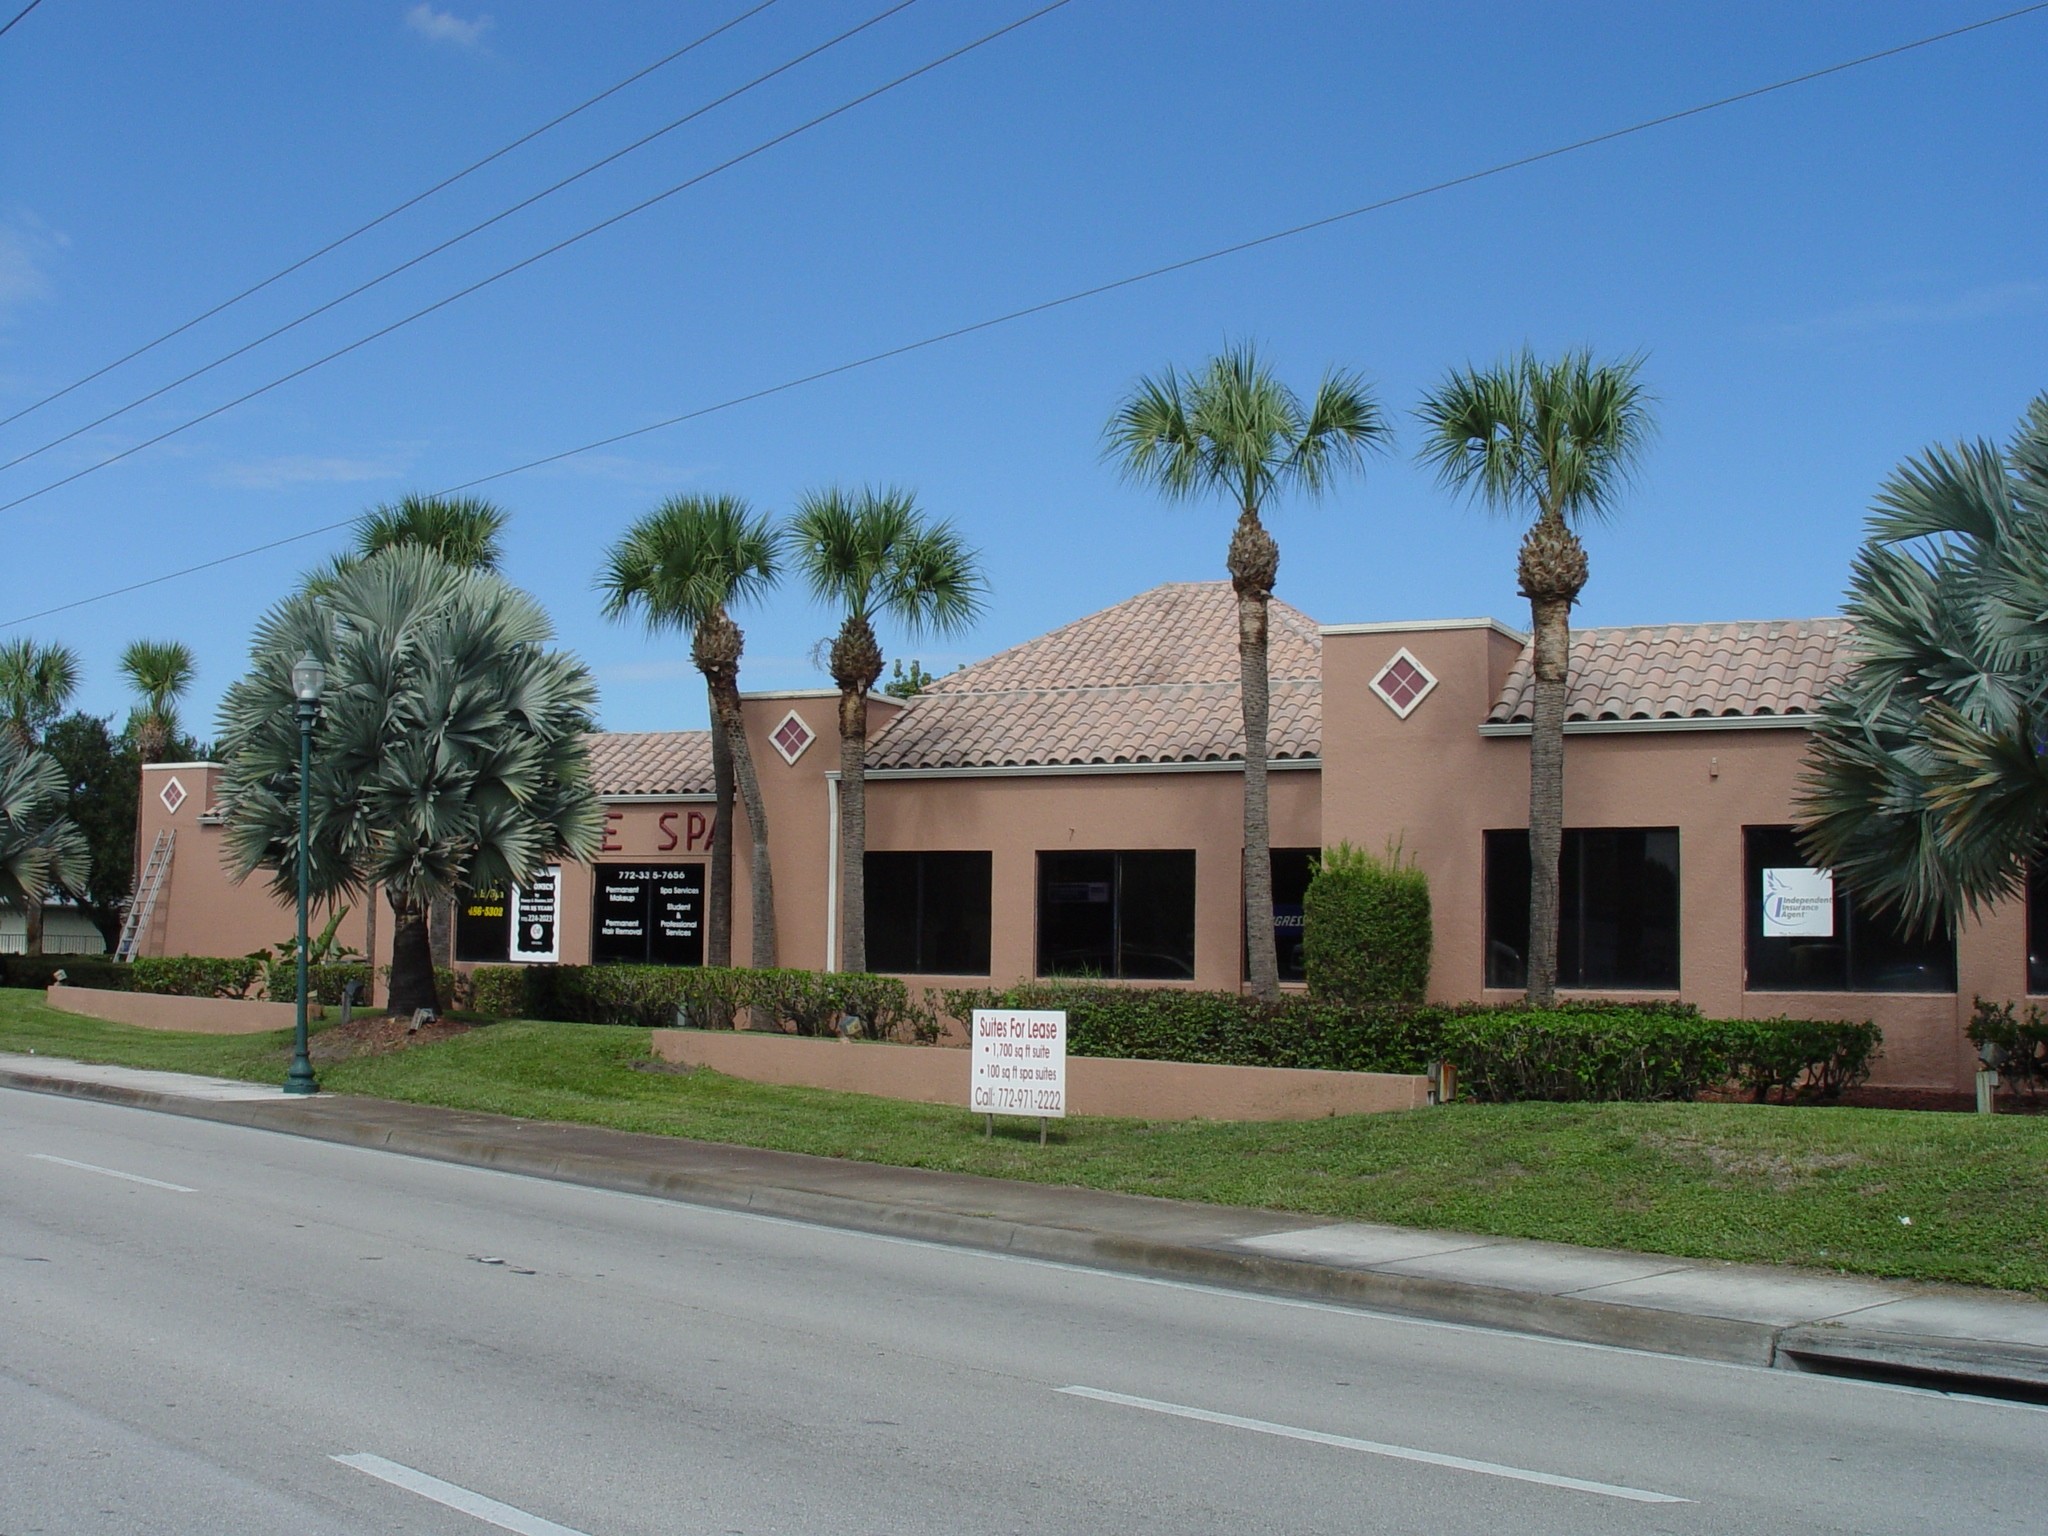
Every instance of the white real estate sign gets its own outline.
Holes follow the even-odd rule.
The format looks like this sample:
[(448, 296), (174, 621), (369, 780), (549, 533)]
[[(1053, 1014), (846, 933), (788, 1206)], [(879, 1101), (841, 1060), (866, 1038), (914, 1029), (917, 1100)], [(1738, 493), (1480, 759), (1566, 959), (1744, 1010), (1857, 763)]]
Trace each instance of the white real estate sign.
[(1001, 1010), (979, 1009), (973, 1011), (970, 1086), (970, 1108), (977, 1113), (1063, 1118), (1065, 1113), (1067, 1014), (1060, 1010)]
[(1804, 868), (1769, 868), (1762, 870), (1762, 933), (1765, 938), (1805, 937), (1834, 937), (1834, 892), (1832, 870)]

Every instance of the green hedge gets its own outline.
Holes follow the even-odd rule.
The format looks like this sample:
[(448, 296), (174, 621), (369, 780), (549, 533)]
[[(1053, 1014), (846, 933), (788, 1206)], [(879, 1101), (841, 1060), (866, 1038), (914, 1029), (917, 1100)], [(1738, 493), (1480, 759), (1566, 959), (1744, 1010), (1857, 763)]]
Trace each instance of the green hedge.
[(164, 957), (138, 957), (130, 963), (133, 990), (146, 993), (205, 998), (243, 999), (252, 996), (263, 973), (263, 962), (253, 957), (229, 958), (197, 956), (168, 956)]
[(2002, 1085), (2034, 1095), (2048, 1084), (2048, 1019), (2038, 1005), (2029, 1004), (2022, 1016), (2012, 1002), (1992, 1003), (1979, 996), (1974, 999), (1974, 1015), (1967, 1030), (1968, 1038), (1980, 1051), (1989, 1044), (1997, 1050), (1996, 1066)]
[[(344, 989), (351, 981), (357, 984), (356, 1007), (367, 1009), (371, 969), (365, 961), (308, 964), (308, 1002), (337, 1006), (341, 1003)], [(271, 960), (267, 968), (266, 995), (272, 1000), (290, 1002), (297, 998), (296, 960)]]
[(1573, 1002), (1548, 1013), (1507, 1006), (1421, 1004), (1355, 1008), (1292, 994), (1270, 1005), (1238, 993), (1035, 981), (1004, 988), (950, 990), (943, 994), (945, 1012), (964, 1027), (975, 1008), (1053, 1008), (1067, 1011), (1069, 1052), (1074, 1055), (1334, 1070), (1418, 1073), (1446, 1058), (1460, 1067), (1462, 1093), (1481, 1099), (1672, 1099), (1731, 1089), (1761, 1098), (1831, 1098), (1865, 1078), (1881, 1037), (1874, 1025), (1788, 1020), (1709, 1021), (1683, 1002)]
[(1621, 1009), (1590, 1013), (1516, 1010), (1469, 1014), (1450, 1021), (1442, 1041), (1443, 1056), (1459, 1067), (1459, 1093), (1481, 1101), (1684, 1100), (1731, 1088), (1762, 1100), (1832, 1099), (1866, 1079), (1882, 1037), (1875, 1024), (1788, 1020), (1717, 1020)]
[(901, 979), (867, 974), (601, 964), (597, 966), (479, 966), (472, 978), (476, 1011), (494, 1016), (656, 1027), (733, 1028), (743, 1012), (752, 1012), (754, 1024), (810, 1036), (833, 1034), (842, 1017), (860, 1018), (862, 1038), (929, 1041), (937, 1037), (937, 1022), (930, 1010), (912, 999)]
[(1322, 854), (1304, 897), (1304, 962), (1311, 995), (1358, 1008), (1424, 1002), (1431, 968), (1433, 932), (1429, 889), (1425, 873), (1393, 847), (1384, 859), (1342, 842)]
[(51, 985), (55, 971), (64, 970), (68, 985), (94, 989), (124, 991), (134, 990), (134, 978), (129, 965), (98, 956), (73, 956), (55, 955), (33, 956), (12, 954), (0, 956), (0, 986), (42, 990)]

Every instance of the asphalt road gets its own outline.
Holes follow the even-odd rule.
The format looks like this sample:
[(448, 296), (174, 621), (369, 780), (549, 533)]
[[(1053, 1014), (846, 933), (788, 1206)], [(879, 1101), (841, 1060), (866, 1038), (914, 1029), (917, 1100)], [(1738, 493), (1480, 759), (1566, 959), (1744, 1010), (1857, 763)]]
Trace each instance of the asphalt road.
[(583, 1189), (120, 1107), (0, 1089), (0, 1532), (437, 1533), (1095, 1532), (1712, 1533), (2040, 1531), (2048, 1501), (2048, 1410), (1572, 1345), (1064, 1267)]

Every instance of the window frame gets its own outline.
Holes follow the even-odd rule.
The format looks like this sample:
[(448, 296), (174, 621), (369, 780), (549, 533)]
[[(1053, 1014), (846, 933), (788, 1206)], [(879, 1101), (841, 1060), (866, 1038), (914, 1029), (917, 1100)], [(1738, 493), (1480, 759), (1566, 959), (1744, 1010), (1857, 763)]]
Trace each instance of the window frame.
[[(1680, 826), (1666, 825), (1565, 827), (1560, 854), (1558, 987), (1578, 992), (1633, 993), (1674, 993), (1682, 991), (1684, 971), (1684, 837)], [(1582, 979), (1588, 927), (1584, 897), (1585, 838), (1628, 834), (1667, 837), (1671, 840), (1672, 906), (1670, 917), (1670, 968), (1667, 980), (1661, 971), (1652, 979), (1587, 981)], [(1481, 867), (1481, 979), (1485, 991), (1526, 990), (1528, 934), (1528, 856), (1525, 850), (1519, 861), (1522, 872), (1519, 881), (1521, 918), (1521, 981), (1497, 980), (1494, 966), (1496, 899), (1501, 887), (1496, 883), (1494, 850), (1497, 839), (1519, 838), (1527, 849), (1527, 827), (1483, 829)], [(1576, 929), (1580, 939), (1578, 954), (1569, 957), (1565, 950), (1568, 911), (1574, 894), (1578, 895)]]
[[(877, 889), (874, 860), (914, 860), (915, 887), (911, 948), (918, 963), (911, 967), (888, 967), (882, 973), (895, 975), (990, 976), (993, 970), (993, 855), (991, 850), (872, 850), (863, 852), (866, 931), (871, 969), (883, 969), (875, 965), (873, 892)], [(978, 861), (981, 896), (979, 934), (982, 963), (979, 970), (924, 964), (927, 949), (937, 950), (926, 920), (930, 860)]]
[(1742, 825), (1743, 987), (1745, 994), (1782, 995), (1795, 993), (1823, 995), (1955, 997), (1959, 990), (1959, 960), (1955, 925), (1950, 925), (1947, 940), (1947, 986), (1933, 988), (1877, 985), (1857, 977), (1859, 929), (1884, 923), (1882, 918), (1862, 911), (1853, 894), (1837, 883), (1835, 889), (1835, 938), (1827, 942), (1840, 944), (1842, 951), (1842, 982), (1838, 986), (1778, 982), (1759, 984), (1755, 977), (1760, 943), (1797, 944), (1795, 939), (1765, 939), (1762, 934), (1761, 870), (1765, 867), (1809, 867), (1802, 860), (1797, 866), (1764, 865), (1753, 851), (1757, 834), (1792, 836), (1796, 829), (1785, 823), (1761, 823)]
[[(1192, 982), (1198, 974), (1199, 903), (1198, 899), (1199, 857), (1195, 848), (1080, 849), (1037, 849), (1034, 898), (1034, 976), (1039, 979), (1085, 979), (1085, 972), (1050, 969), (1047, 954), (1047, 910), (1050, 885), (1049, 861), (1066, 858), (1106, 858), (1110, 860), (1110, 950), (1113, 965), (1098, 978), (1112, 981)], [(1185, 975), (1131, 974), (1125, 965), (1125, 858), (1185, 858), (1186, 865), (1187, 919)]]

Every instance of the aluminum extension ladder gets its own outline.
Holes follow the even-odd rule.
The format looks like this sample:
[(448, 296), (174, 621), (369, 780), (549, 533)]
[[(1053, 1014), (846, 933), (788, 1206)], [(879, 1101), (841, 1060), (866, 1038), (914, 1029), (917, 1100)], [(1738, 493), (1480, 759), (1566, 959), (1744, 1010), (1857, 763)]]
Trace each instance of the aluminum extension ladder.
[(175, 833), (173, 828), (159, 831), (125, 918), (115, 957), (120, 962), (133, 961), (141, 941), (148, 932), (151, 918), (171, 861)]

